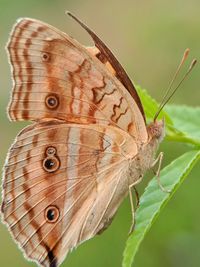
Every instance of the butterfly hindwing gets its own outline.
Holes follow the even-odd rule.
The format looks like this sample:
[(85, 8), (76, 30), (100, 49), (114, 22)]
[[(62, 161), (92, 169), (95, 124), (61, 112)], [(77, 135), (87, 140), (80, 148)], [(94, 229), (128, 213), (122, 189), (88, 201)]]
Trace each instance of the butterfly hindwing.
[(4, 188), (2, 210), (4, 221), (8, 226), (13, 236), (24, 252), (27, 258), (35, 261), (43, 266), (56, 266), (62, 262), (69, 250), (76, 246), (81, 242), (92, 237), (107, 225), (127, 192), (128, 183), (123, 179), (127, 179), (128, 159), (137, 154), (137, 146), (131, 137), (123, 131), (113, 126), (67, 124), (61, 121), (49, 121), (35, 124), (26, 128), (19, 134), (10, 150), (4, 172)]

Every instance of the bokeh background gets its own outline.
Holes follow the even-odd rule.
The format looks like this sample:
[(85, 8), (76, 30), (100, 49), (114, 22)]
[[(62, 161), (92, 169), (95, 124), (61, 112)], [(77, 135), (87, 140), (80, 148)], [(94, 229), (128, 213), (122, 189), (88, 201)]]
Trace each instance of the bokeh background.
[[(16, 19), (23, 16), (36, 18), (49, 23), (68, 33), (84, 44), (91, 45), (91, 41), (86, 34), (77, 24), (64, 14), (65, 10), (73, 12), (91, 27), (105, 42), (109, 46), (135, 82), (148, 90), (149, 94), (159, 101), (174, 72), (180, 58), (185, 48), (191, 48), (191, 55), (200, 59), (200, 0), (170, 0), (166, 1), (156, 0), (129, 0), (119, 1), (113, 0), (107, 1), (87, 0), (83, 1), (73, 0), (22, 0), (14, 1), (0, 0), (0, 131), (0, 169), (3, 166), (8, 149), (19, 130), (24, 127), (25, 123), (10, 123), (7, 118), (6, 109), (11, 88), (11, 76), (6, 53), (4, 48), (11, 28)], [(163, 211), (144, 240), (136, 257), (134, 266), (141, 267), (173, 267), (177, 266), (188, 267), (197, 267), (200, 263), (200, 214), (199, 210), (200, 168), (197, 166)], [(87, 267), (96, 266), (121, 266), (122, 254), (131, 221), (129, 200), (126, 199), (120, 209), (114, 221), (108, 230), (101, 235), (83, 244), (76, 250), (72, 252), (62, 266), (68, 267), (77, 266)], [(13, 267), (35, 266), (26, 261), (20, 251), (12, 240), (5, 226), (0, 224), (0, 266)], [(171, 103), (199, 106), (200, 94), (199, 86), (200, 82), (200, 66), (198, 65), (190, 77), (172, 99)], [(183, 144), (169, 143), (165, 141), (161, 147), (165, 154), (165, 164), (191, 148)], [(148, 174), (138, 189), (141, 193), (149, 180), (150, 176)]]

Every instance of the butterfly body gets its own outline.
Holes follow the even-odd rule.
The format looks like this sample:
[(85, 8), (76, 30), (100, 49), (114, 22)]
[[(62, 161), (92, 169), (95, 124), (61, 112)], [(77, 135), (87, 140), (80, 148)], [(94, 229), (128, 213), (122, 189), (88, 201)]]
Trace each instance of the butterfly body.
[(14, 27), (8, 45), (8, 49), (13, 70), (14, 85), (11, 100), (8, 109), (10, 120), (31, 120), (35, 123), (22, 130), (17, 137), (9, 152), (4, 171), (2, 215), (4, 221), (27, 258), (36, 261), (38, 265), (54, 267), (60, 265), (69, 251), (84, 241), (103, 231), (109, 225), (119, 206), (129, 191), (129, 187), (141, 181), (143, 175), (153, 165), (155, 153), (164, 133), (164, 122), (154, 122), (147, 127), (142, 106), (136, 91), (130, 80), (121, 66), (105, 45), (98, 39), (96, 35), (87, 29), (95, 42), (95, 49), (86, 48), (70, 37), (49, 25), (36, 20), (28, 19), (20, 19)]

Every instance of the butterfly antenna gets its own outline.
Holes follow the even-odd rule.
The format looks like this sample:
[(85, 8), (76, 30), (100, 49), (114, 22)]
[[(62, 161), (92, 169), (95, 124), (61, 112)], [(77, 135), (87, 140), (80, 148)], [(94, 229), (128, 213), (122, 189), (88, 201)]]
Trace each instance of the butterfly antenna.
[(164, 95), (162, 99), (162, 101), (161, 106), (162, 104), (165, 100), (172, 87), (172, 86), (178, 75), (181, 69), (181, 68), (188, 57), (189, 53), (190, 53), (190, 49), (188, 47), (184, 52), (184, 53), (180, 62), (174, 75)]
[(168, 96), (177, 77), (181, 69), (181, 68), (185, 62), (188, 57), (190, 50), (187, 48), (184, 53), (182, 58), (174, 75), (167, 89), (165, 94), (164, 95), (161, 103), (154, 117), (154, 121), (156, 120), (160, 113), (163, 108), (166, 104), (171, 98), (177, 90), (188, 75), (189, 74), (196, 63), (198, 61), (195, 59), (193, 60), (188, 70), (184, 76), (183, 78), (178, 85), (173, 91), (171, 95), (167, 98), (167, 96)]

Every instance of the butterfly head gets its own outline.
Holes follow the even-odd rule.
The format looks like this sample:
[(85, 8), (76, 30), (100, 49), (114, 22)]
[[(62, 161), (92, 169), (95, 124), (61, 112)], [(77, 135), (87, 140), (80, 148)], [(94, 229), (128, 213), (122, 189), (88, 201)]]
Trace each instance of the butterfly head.
[(163, 140), (165, 133), (165, 125), (164, 118), (161, 120), (157, 120), (157, 119), (160, 114), (162, 110), (169, 101), (180, 86), (190, 73), (194, 67), (196, 65), (197, 61), (196, 59), (193, 59), (187, 71), (176, 87), (171, 91), (171, 90), (173, 87), (174, 82), (182, 66), (187, 58), (189, 54), (189, 49), (186, 49), (184, 53), (180, 63), (176, 71), (174, 76), (171, 81), (168, 88), (158, 109), (154, 117), (153, 122), (149, 124), (147, 129), (148, 129), (149, 140), (157, 140), (159, 144)]
[(156, 120), (149, 124), (147, 128), (149, 137), (149, 139), (153, 139), (158, 141), (159, 143), (163, 140), (165, 133), (165, 122), (164, 118), (161, 120)]

